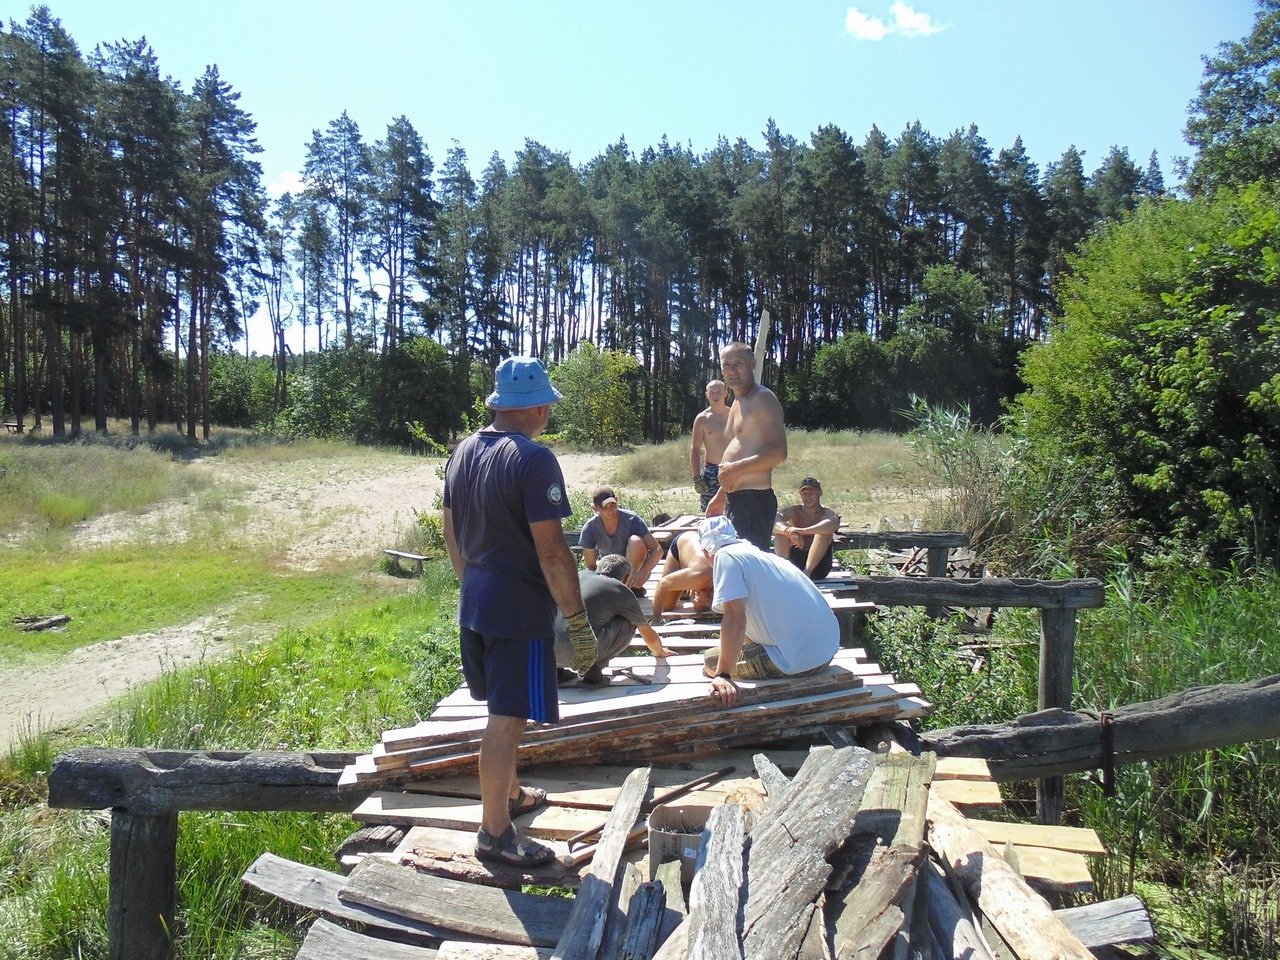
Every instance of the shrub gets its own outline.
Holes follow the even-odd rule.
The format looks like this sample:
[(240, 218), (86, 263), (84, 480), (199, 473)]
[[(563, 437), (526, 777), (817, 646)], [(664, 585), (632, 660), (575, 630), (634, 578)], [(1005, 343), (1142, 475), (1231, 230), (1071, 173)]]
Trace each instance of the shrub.
[(553, 409), (552, 430), (567, 442), (596, 447), (618, 447), (640, 440), (641, 425), (637, 402), (631, 384), (640, 371), (639, 362), (631, 355), (612, 350), (600, 350), (588, 341), (583, 341), (551, 374), (552, 380), (564, 397)]

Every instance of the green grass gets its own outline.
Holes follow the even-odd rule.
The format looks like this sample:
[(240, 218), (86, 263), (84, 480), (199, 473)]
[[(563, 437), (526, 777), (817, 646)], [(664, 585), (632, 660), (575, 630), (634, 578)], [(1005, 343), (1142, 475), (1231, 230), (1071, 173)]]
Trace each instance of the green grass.
[[(100, 957), (105, 955), (106, 832), (96, 815), (79, 811), (52, 811), (16, 799), (16, 786), (43, 782), (40, 766), (53, 752), (73, 745), (130, 746), (177, 749), (368, 749), (386, 728), (414, 723), (457, 686), (456, 587), (445, 564), (430, 564), (419, 590), (392, 599), (360, 599), (353, 580), (348, 609), (308, 628), (283, 630), (276, 638), (225, 659), (166, 674), (119, 701), (92, 734), (65, 741), (42, 733), (0, 767), (0, 784), (9, 783), (14, 799), (0, 816), (0, 958)], [(332, 869), (336, 845), (358, 825), (345, 816), (228, 813), (183, 813), (178, 854), (177, 957), (186, 959), (292, 955), (302, 929), (272, 906), (244, 896), (240, 876), (263, 851)]]

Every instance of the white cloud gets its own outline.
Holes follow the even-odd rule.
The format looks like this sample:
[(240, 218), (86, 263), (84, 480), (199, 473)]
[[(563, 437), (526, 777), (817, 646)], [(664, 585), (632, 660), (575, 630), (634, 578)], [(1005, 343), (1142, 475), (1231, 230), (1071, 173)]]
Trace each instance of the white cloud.
[(847, 10), (845, 25), (847, 32), (857, 39), (864, 40), (878, 41), (882, 39), (890, 32), (890, 28), (881, 20), (877, 17), (867, 15), (855, 7), (851, 7)]
[(267, 186), (267, 194), (274, 199), (278, 198), (287, 192), (296, 195), (302, 191), (305, 185), (302, 175), (296, 171), (288, 170), (280, 173), (272, 183)]
[(864, 12), (856, 7), (849, 7), (846, 13), (845, 29), (853, 37), (860, 40), (879, 41), (892, 34), (908, 37), (931, 36), (946, 28), (935, 23), (930, 14), (918, 11), (902, 0), (894, 0), (889, 9), (893, 23), (889, 24), (879, 17)]
[(935, 24), (929, 14), (917, 11), (901, 0), (896, 0), (891, 5), (890, 9), (897, 31), (908, 36), (930, 36), (946, 28)]

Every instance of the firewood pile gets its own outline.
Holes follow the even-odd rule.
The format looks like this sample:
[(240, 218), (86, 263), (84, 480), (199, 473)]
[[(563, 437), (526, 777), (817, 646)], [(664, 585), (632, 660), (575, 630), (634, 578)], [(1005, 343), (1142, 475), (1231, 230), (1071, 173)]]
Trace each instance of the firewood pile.
[[(247, 885), (321, 914), (298, 955), (299, 960), (342, 957), (443, 958), (672, 958), (683, 957), (792, 958), (923, 956), (932, 957), (1090, 958), (1089, 947), (1152, 937), (1145, 912), (1135, 898), (1055, 912), (1014, 866), (1026, 849), (981, 831), (983, 821), (968, 820), (947, 798), (946, 780), (932, 754), (882, 753), (844, 746), (756, 755), (752, 790), (720, 780), (701, 844), (698, 870), (686, 887), (676, 860), (654, 868), (626, 851), (644, 836), (645, 812), (678, 771), (658, 765), (631, 770), (612, 792), (607, 811), (591, 813), (599, 838), (576, 868), (568, 851), (554, 866), (533, 874), (497, 868), (495, 876), (463, 849), (444, 851), (439, 831), (414, 826), (393, 855), (365, 855), (347, 878), (265, 855), (245, 875)], [(577, 888), (574, 898), (518, 891), (524, 882)], [(739, 751), (714, 755), (708, 762), (743, 759)], [(789, 778), (770, 756), (797, 772)]]

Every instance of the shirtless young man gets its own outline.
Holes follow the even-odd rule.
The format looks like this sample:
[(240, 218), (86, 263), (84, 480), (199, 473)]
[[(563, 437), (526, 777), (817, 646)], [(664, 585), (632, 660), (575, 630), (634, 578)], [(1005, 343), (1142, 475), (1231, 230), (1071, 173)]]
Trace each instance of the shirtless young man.
[(707, 508), (708, 516), (723, 512), (731, 520), (739, 535), (766, 552), (771, 550), (770, 542), (777, 513), (777, 499), (771, 486), (772, 470), (787, 459), (787, 445), (782, 408), (774, 393), (755, 381), (753, 352), (745, 343), (733, 342), (721, 350), (721, 368), (726, 385), (734, 392), (735, 400), (730, 410), (726, 431), (728, 440), (719, 470), (720, 489)]
[(832, 567), (833, 537), (839, 528), (840, 518), (835, 512), (821, 503), (822, 486), (815, 477), (807, 477), (802, 480), (799, 491), (801, 503), (781, 509), (774, 527), (775, 554), (789, 560), (814, 580), (825, 578)]
[(656, 587), (653, 599), (653, 616), (655, 621), (677, 605), (683, 593), (688, 592), (692, 595), (693, 607), (696, 612), (705, 612), (712, 607), (712, 559), (702, 548), (696, 531), (684, 531), (671, 543), (664, 565), (662, 575)]
[(722, 380), (711, 380), (706, 387), (705, 393), (709, 406), (696, 416), (693, 426), (690, 465), (695, 488), (700, 495), (701, 509), (705, 511), (710, 501), (719, 488), (719, 467), (727, 442), (726, 429), (730, 409), (726, 403), (727, 389)]

